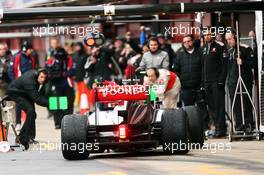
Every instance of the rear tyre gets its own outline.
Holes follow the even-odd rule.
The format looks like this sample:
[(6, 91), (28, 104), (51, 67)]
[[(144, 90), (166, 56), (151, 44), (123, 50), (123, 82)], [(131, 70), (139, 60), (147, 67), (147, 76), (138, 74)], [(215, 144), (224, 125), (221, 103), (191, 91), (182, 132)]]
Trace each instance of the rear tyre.
[(184, 109), (187, 114), (189, 122), (190, 132), (190, 141), (191, 143), (200, 144), (197, 146), (203, 146), (204, 140), (203, 123), (203, 121), (200, 110), (198, 106), (188, 106), (184, 107)]
[(189, 151), (189, 144), (188, 146), (189, 138), (189, 127), (188, 120), (186, 112), (182, 109), (173, 109), (171, 110), (164, 110), (161, 121), (161, 131), (162, 129), (161, 135), (163, 150), (166, 154), (187, 154)]
[(87, 159), (90, 153), (90, 150), (84, 149), (86, 148), (87, 140), (87, 118), (86, 116), (74, 115), (67, 115), (63, 117), (61, 125), (62, 126), (61, 131), (62, 152), (64, 158), (68, 160), (80, 160)]

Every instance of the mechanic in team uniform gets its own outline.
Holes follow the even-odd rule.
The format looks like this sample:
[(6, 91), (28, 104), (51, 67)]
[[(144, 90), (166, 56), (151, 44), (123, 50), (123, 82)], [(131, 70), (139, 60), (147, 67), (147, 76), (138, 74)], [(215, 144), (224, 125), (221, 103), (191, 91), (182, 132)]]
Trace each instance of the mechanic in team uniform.
[(50, 82), (50, 88), (51, 88), (48, 92), (48, 96), (67, 96), (68, 102), (68, 109), (63, 111), (61, 110), (57, 110), (52, 112), (54, 116), (55, 128), (56, 129), (60, 129), (61, 127), (61, 121), (64, 115), (73, 113), (74, 98), (75, 98), (73, 86), (73, 77), (75, 73), (75, 65), (73, 61), (72, 57), (69, 56), (63, 48), (57, 48), (54, 52), (54, 56), (49, 58), (46, 62), (46, 67), (49, 73), (50, 79), (49, 84)]
[(146, 85), (150, 85), (154, 91), (159, 100), (162, 100), (163, 104), (163, 108), (175, 109), (179, 100), (180, 91), (181, 87), (181, 83), (180, 80), (175, 73), (165, 69), (164, 69), (151, 68), (147, 69), (146, 75), (144, 78), (144, 84)]
[(48, 99), (44, 97), (44, 90), (43, 86), (46, 82), (48, 73), (47, 73), (46, 69), (41, 69), (37, 70), (30, 70), (25, 73), (17, 79), (11, 82), (7, 90), (7, 94), (11, 100), (16, 102), (17, 106), (19, 106), (25, 112), (27, 116), (24, 124), (23, 125), (19, 134), (19, 138), (18, 139), (23, 146), (24, 146), (26, 150), (29, 148), (29, 143), (32, 136), (36, 134), (35, 131), (35, 124), (36, 116), (35, 107), (34, 103), (38, 103), (36, 104), (47, 107), (48, 105)]
[[(35, 63), (35, 58), (31, 55), (33, 51), (33, 47), (31, 43), (27, 41), (24, 41), (21, 46), (21, 50), (16, 54), (15, 54), (10, 63), (9, 74), (10, 81), (15, 80), (26, 72), (30, 70), (35, 69), (36, 64)], [(16, 131), (19, 132), (20, 132), (21, 128), (21, 108), (20, 110), (18, 106), (16, 106)], [(34, 140), (35, 136), (36, 135), (32, 135), (31, 142), (34, 143), (38, 143)]]
[[(236, 34), (234, 31), (230, 31), (225, 34), (225, 36), (227, 43), (230, 47), (228, 51), (229, 55), (227, 65), (227, 83), (230, 95), (231, 101), (231, 103), (234, 99), (235, 95), (235, 91), (238, 79), (239, 74), (238, 69), (239, 64), (241, 68), (241, 75), (244, 82), (249, 93), (250, 93), (250, 97), (252, 95), (253, 75), (252, 70), (255, 66), (254, 57), (254, 55), (252, 51), (248, 46), (242, 45), (239, 46), (240, 52), (238, 56)], [(250, 131), (252, 128), (253, 120), (252, 111), (252, 107), (249, 99), (247, 95), (243, 93), (243, 105), (245, 120), (245, 124), (247, 125), (242, 125), (242, 114), (241, 109), (240, 94), (237, 94), (234, 108), (234, 112), (236, 123), (236, 128), (237, 130)], [(244, 89), (243, 87), (243, 91), (245, 91)]]
[(169, 57), (167, 52), (160, 50), (158, 39), (154, 37), (153, 37), (149, 39), (149, 43), (148, 45), (150, 50), (148, 52), (144, 53), (141, 61), (139, 66), (136, 71), (137, 72), (141, 71), (142, 70), (146, 70), (150, 68), (154, 67), (158, 69), (165, 69), (169, 70)]
[(24, 41), (21, 46), (21, 50), (16, 54), (10, 63), (9, 76), (11, 80), (15, 80), (16, 79), (27, 71), (35, 68), (35, 60), (31, 55), (33, 48), (31, 43), (27, 41)]
[(226, 65), (227, 53), (225, 48), (224, 50), (224, 45), (213, 40), (209, 29), (204, 34), (205, 43), (201, 49), (202, 55), (202, 84), (205, 89), (206, 99), (210, 113), (211, 113), (213, 123), (215, 127), (215, 137), (221, 137), (226, 135), (225, 111), (225, 89), (226, 69)]

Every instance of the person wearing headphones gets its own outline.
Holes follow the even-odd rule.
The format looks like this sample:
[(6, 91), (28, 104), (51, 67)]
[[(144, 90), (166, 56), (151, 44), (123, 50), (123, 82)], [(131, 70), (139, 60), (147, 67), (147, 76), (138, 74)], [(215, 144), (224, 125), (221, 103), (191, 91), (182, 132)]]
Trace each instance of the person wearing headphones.
[(61, 121), (64, 115), (71, 114), (73, 113), (74, 107), (74, 100), (75, 96), (73, 86), (73, 76), (75, 75), (76, 67), (71, 56), (69, 56), (64, 48), (58, 47), (54, 52), (54, 56), (49, 58), (46, 62), (46, 67), (49, 73), (49, 81), (50, 87), (48, 91), (48, 95), (53, 96), (67, 96), (68, 102), (68, 109), (66, 110), (58, 110), (52, 111), (54, 118), (55, 129), (60, 129), (61, 127)]
[[(21, 50), (16, 54), (14, 56), (11, 60), (10, 63), (9, 70), (8, 74), (11, 81), (18, 79), (18, 77), (19, 77), (26, 72), (32, 69), (35, 69), (35, 60), (31, 55), (33, 51), (33, 48), (31, 43), (27, 41), (24, 41), (21, 46)], [(21, 109), (18, 108), (20, 107), (16, 107), (16, 131), (19, 132), (20, 132), (21, 128)], [(34, 139), (33, 135), (32, 142), (35, 142)]]
[(46, 69), (42, 68), (38, 70), (30, 70), (25, 73), (17, 79), (11, 82), (9, 85), (6, 93), (12, 101), (15, 101), (17, 106), (19, 106), (26, 114), (27, 115), (26, 120), (23, 126), (22, 127), (17, 140), (24, 146), (26, 150), (29, 148), (29, 144), (30, 140), (33, 135), (35, 136), (36, 129), (35, 126), (35, 120), (37, 115), (36, 115), (34, 103), (36, 103), (41, 106), (47, 107), (48, 105), (48, 99), (44, 97), (44, 88), (42, 88), (46, 82), (48, 75), (48, 73)]
[(27, 71), (35, 68), (35, 60), (31, 55), (32, 51), (33, 53), (33, 48), (31, 43), (27, 41), (24, 41), (21, 46), (21, 50), (16, 54), (10, 63), (9, 76), (11, 80), (15, 80), (16, 79), (24, 73), (27, 72)]
[[(254, 55), (252, 50), (249, 46), (240, 44), (239, 46), (240, 52), (238, 55), (237, 44), (237, 39), (236, 32), (230, 29), (225, 35), (227, 43), (230, 48), (228, 51), (227, 72), (227, 84), (231, 100), (231, 104), (235, 97), (235, 91), (238, 79), (239, 74), (238, 69), (239, 64), (241, 68), (241, 75), (247, 89), (252, 97), (253, 75), (252, 70), (255, 66)], [(245, 119), (245, 125), (242, 125), (242, 117), (240, 97), (239, 94), (237, 94), (234, 106), (234, 114), (236, 122), (236, 130), (249, 132), (252, 130), (253, 124), (252, 106), (251, 105), (250, 100), (246, 94), (243, 94), (243, 107)]]
[(146, 75), (144, 78), (144, 83), (145, 85), (149, 85), (154, 91), (156, 96), (161, 100), (162, 100), (163, 106), (161, 107), (171, 109), (175, 109), (179, 100), (179, 96), (181, 87), (181, 83), (179, 78), (175, 73), (165, 69), (158, 69), (153, 67), (148, 69), (147, 68)]
[(146, 70), (152, 67), (154, 67), (160, 69), (169, 69), (169, 57), (167, 52), (160, 50), (159, 45), (158, 39), (156, 37), (152, 37), (149, 40), (149, 45), (148, 43), (149, 48), (149, 51), (143, 54), (143, 56), (139, 66), (136, 71), (137, 72), (141, 71), (142, 70)]

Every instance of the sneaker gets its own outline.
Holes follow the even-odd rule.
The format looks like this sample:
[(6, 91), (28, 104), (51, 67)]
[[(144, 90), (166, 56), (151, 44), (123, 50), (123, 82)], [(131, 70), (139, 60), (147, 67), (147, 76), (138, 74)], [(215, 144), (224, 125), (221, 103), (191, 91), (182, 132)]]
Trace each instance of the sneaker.
[(61, 126), (59, 125), (55, 125), (55, 129), (61, 129)]
[(209, 135), (209, 130), (208, 130), (204, 131), (205, 138), (206, 137), (210, 136)]
[(29, 144), (38, 144), (39, 142), (32, 138), (29, 140)]
[(21, 136), (17, 136), (15, 140), (16, 144), (20, 144), (25, 148), (22, 150), (28, 150), (29, 148), (29, 144), (30, 143), (26, 142), (19, 137)]
[(20, 142), (20, 143), (24, 148), (24, 150), (28, 150), (29, 148), (29, 143), (27, 142)]
[(205, 137), (210, 138), (215, 136), (215, 130), (206, 130), (205, 133)]
[(21, 130), (21, 124), (16, 124), (15, 131), (16, 129), (17, 134), (19, 134)]

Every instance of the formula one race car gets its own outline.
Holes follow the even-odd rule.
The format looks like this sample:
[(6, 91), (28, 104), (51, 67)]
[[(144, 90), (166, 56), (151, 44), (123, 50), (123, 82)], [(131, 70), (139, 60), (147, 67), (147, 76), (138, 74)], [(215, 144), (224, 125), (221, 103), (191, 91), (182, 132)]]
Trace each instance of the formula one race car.
[(160, 109), (158, 103), (150, 101), (149, 87), (142, 85), (114, 85), (108, 86), (98, 87), (94, 89), (95, 101), (95, 112), (89, 115), (81, 116), (76, 114), (63, 116), (62, 125), (61, 137), (62, 145), (62, 152), (64, 159), (73, 160), (87, 159), (90, 153), (101, 153), (106, 150), (121, 151), (129, 152), (147, 148), (157, 148), (161, 145), (165, 153), (172, 154), (187, 154), (193, 146), (202, 146), (204, 141), (202, 121), (199, 109), (195, 106), (190, 106), (178, 109)]

